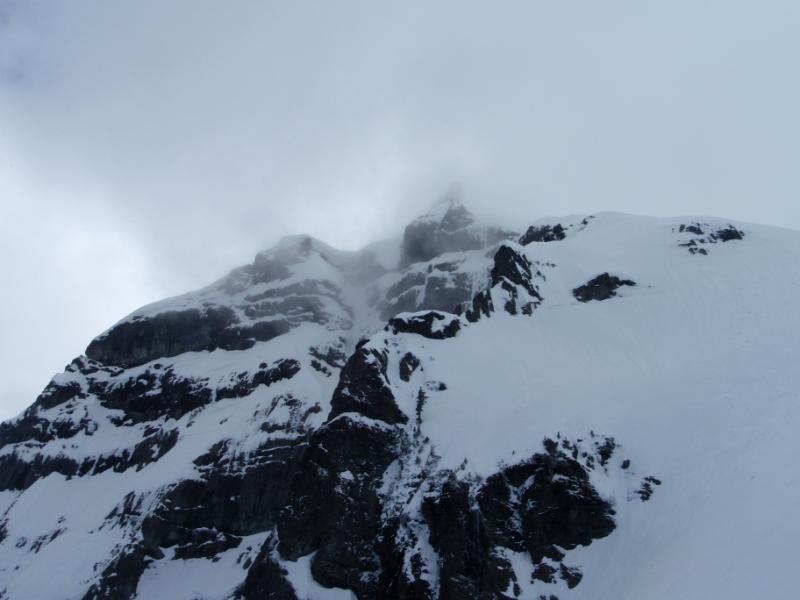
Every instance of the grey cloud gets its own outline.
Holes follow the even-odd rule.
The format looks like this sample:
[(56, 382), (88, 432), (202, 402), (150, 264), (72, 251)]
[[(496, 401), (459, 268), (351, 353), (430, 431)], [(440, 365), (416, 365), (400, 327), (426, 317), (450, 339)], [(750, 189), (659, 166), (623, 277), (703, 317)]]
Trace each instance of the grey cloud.
[[(800, 5), (793, 0), (641, 1), (366, 3), (168, 2), (0, 2), (0, 126), (5, 189), (21, 190), (0, 199), (29, 229), (61, 212), (70, 216), (50, 233), (57, 245), (29, 236), (19, 241), (19, 256), (2, 259), (5, 271), (26, 274), (35, 268), (67, 286), (85, 285), (77, 274), (85, 265), (62, 265), (53, 253), (78, 235), (97, 254), (110, 234), (129, 250), (113, 265), (95, 266), (97, 278), (110, 282), (81, 295), (66, 311), (43, 303), (35, 313), (55, 331), (71, 316), (107, 300), (110, 285), (128, 271), (144, 282), (125, 296), (140, 301), (202, 285), (288, 233), (308, 232), (334, 245), (350, 249), (393, 234), (456, 181), (475, 212), (518, 227), (540, 215), (615, 210), (653, 214), (711, 214), (798, 227), (800, 104)], [(96, 328), (54, 339), (65, 359), (79, 351)], [(38, 371), (31, 390), (46, 383)], [(8, 358), (3, 369), (22, 371)], [(116, 317), (132, 307), (121, 302)]]

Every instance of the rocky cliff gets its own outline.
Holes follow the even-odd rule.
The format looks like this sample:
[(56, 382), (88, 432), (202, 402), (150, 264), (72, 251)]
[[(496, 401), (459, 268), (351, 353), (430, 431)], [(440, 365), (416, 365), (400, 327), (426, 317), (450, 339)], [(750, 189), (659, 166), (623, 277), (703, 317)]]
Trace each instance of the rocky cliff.
[(451, 200), (410, 224), (392, 253), (385, 244), (345, 253), (307, 236), (289, 238), (206, 288), (144, 307), (97, 336), (21, 416), (0, 425), (0, 598), (423, 599), (427, 600), (598, 597), (642, 597), (640, 588), (619, 586), (627, 570), (616, 564), (632, 551), (668, 541), (638, 538), (635, 529), (659, 514), (688, 461), (699, 438), (734, 393), (719, 378), (742, 359), (741, 335), (763, 349), (772, 337), (771, 320), (746, 325), (735, 319), (764, 305), (746, 289), (779, 284), (767, 268), (770, 242), (795, 250), (798, 238), (720, 221), (660, 220), (608, 214), (520, 224), (519, 232), (480, 226), (463, 206)]

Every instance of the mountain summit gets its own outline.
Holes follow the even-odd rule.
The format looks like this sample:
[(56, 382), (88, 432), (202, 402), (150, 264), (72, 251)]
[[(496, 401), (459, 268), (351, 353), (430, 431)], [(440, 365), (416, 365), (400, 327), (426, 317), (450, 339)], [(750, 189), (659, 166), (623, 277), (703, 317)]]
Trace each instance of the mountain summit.
[(796, 452), (799, 324), (791, 316), (800, 299), (800, 233), (709, 218), (657, 219), (610, 213), (520, 224), (519, 232), (480, 226), (460, 203), (451, 198), (406, 226), (400, 248), (377, 244), (356, 252), (342, 252), (308, 236), (290, 237), (203, 289), (142, 307), (101, 334), (49, 384), (25, 413), (0, 425), (0, 599), (67, 599), (480, 600), (599, 598), (632, 599), (792, 597), (796, 493), (794, 459)]
[(405, 228), (402, 252), (404, 265), (428, 261), (447, 252), (458, 252), (483, 248), (506, 237), (513, 237), (513, 232), (503, 232), (497, 228), (477, 227), (473, 216), (456, 196), (449, 195), (437, 203), (432, 210), (416, 219)]

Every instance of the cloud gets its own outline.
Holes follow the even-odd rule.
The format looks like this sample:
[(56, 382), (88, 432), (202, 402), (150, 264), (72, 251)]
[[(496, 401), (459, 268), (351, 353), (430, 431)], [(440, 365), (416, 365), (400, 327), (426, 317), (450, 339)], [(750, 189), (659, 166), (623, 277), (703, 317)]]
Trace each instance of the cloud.
[(55, 372), (59, 372), (87, 344), (91, 337), (137, 306), (157, 298), (162, 292), (154, 280), (152, 268), (144, 262), (138, 242), (119, 226), (113, 213), (109, 213), (100, 201), (99, 191), (87, 186), (79, 200), (23, 171), (7, 149), (0, 144), (0, 197), (3, 201), (0, 222), (0, 270), (3, 280), (0, 295), (0, 320), (4, 340), (0, 347), (0, 419), (12, 416), (31, 402)]
[[(5, 190), (2, 209), (16, 205), (18, 226), (8, 224), (18, 253), (2, 267), (25, 273), (37, 268), (61, 273), (76, 289), (88, 285), (81, 260), (63, 264), (59, 255), (74, 245), (89, 254), (115, 256), (149, 282), (143, 296), (176, 293), (211, 280), (285, 234), (306, 231), (334, 245), (350, 249), (399, 232), (403, 224), (456, 181), (475, 211), (518, 226), (540, 215), (615, 210), (653, 214), (712, 214), (799, 227), (798, 188), (800, 72), (800, 6), (793, 0), (773, 0), (756, 4), (743, 0), (507, 2), (305, 3), (238, 2), (224, 6), (210, 2), (57, 2), (0, 0), (0, 116)], [(113, 263), (94, 264), (93, 276), (108, 283), (85, 292), (69, 309), (75, 314), (94, 313), (94, 305), (118, 297)], [(65, 316), (43, 303), (35, 312), (53, 330), (64, 326)], [(51, 226), (50, 242), (30, 233)], [(70, 355), (81, 351), (72, 335)], [(121, 301), (116, 317), (130, 307)]]

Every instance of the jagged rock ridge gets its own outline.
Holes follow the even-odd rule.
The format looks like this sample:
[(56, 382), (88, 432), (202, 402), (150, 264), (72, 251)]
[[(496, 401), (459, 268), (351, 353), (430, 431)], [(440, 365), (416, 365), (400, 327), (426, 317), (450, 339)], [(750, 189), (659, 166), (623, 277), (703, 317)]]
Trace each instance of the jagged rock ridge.
[[(20, 417), (0, 425), (0, 598), (205, 598), (345, 598), (428, 599), (569, 597), (597, 583), (598, 541), (616, 536), (619, 515), (638, 515), (674, 485), (653, 466), (628, 454), (626, 433), (637, 439), (634, 429), (609, 430), (603, 377), (551, 377), (560, 346), (577, 353), (591, 343), (565, 326), (564, 313), (587, 328), (616, 318), (665, 282), (647, 260), (621, 265), (619, 256), (643, 256), (647, 238), (616, 238), (627, 222), (632, 233), (643, 229), (620, 215), (565, 219), (555, 223), (523, 224), (524, 234), (479, 225), (464, 207), (450, 199), (406, 228), (394, 265), (374, 246), (359, 252), (341, 252), (307, 236), (290, 237), (207, 288), (139, 309), (96, 338)], [(664, 236), (657, 250), (688, 262), (685, 235), (699, 236), (692, 224), (649, 222), (647, 234)], [(703, 225), (717, 241), (746, 243), (751, 234), (725, 223)], [(639, 254), (615, 251), (615, 243), (639, 249)], [(630, 273), (640, 285), (608, 273)], [(613, 331), (605, 331), (605, 343), (614, 350)], [(60, 568), (50, 579), (42, 576), (56, 562)]]

